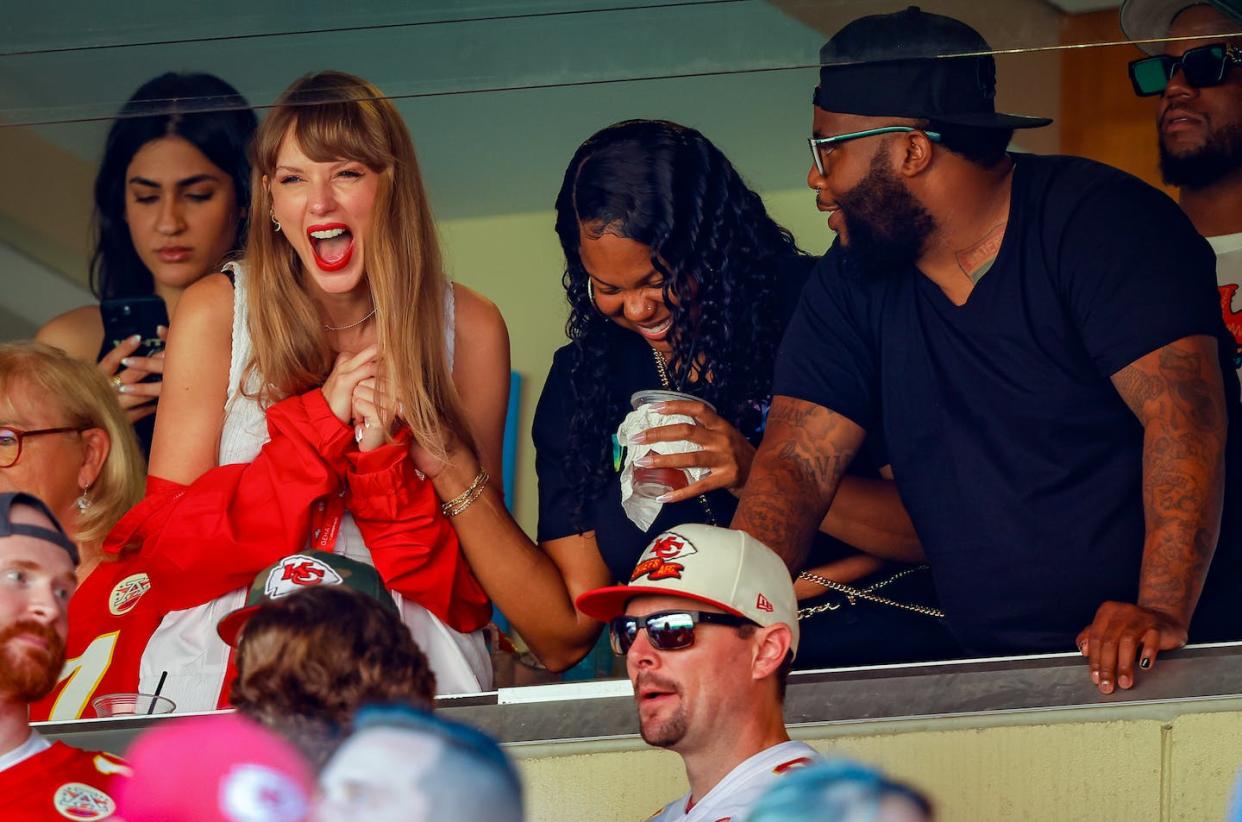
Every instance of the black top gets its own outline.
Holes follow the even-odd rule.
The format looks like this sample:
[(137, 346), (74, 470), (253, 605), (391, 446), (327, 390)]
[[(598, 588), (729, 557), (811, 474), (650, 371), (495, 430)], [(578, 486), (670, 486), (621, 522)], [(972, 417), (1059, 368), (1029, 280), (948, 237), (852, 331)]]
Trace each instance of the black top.
[[(1218, 336), (1230, 418), (1230, 465), (1238, 464), (1239, 384), (1229, 356), (1232, 345), (1220, 315), (1211, 250), (1170, 198), (1125, 173), (1079, 158), (1020, 156), (1016, 160), (1008, 225), (997, 259), (963, 306), (957, 308), (932, 281), (913, 268), (869, 277), (836, 245), (813, 273), (781, 347), (773, 391), (828, 407), (862, 425), (879, 415), (898, 486), (921, 538), (949, 623), (967, 649), (980, 653), (1067, 650), (1104, 600), (1135, 601), (1145, 530), (1141, 493), (1143, 429), (1110, 382), (1110, 376), (1145, 354), (1190, 334)], [(1230, 513), (1239, 483), (1229, 482), (1226, 522), (1211, 576), (1237, 563)]]
[[(566, 471), (565, 460), (572, 402), (569, 344), (557, 350), (536, 410), (533, 427), (539, 490), (538, 540), (542, 542), (593, 529), (603, 558), (616, 581), (627, 582), (639, 555), (655, 535), (676, 525), (709, 522), (708, 507), (715, 524), (728, 527), (739, 501), (725, 489), (706, 495), (707, 507), (697, 498), (664, 506), (649, 530), (644, 532), (628, 519), (621, 505), (620, 474), (614, 474), (587, 507), (582, 529), (575, 527), (574, 518), (578, 480)], [(610, 324), (610, 416), (598, 435), (609, 443), (630, 408), (630, 397), (636, 391), (662, 387), (651, 347), (638, 335)], [(781, 328), (787, 323), (816, 258), (796, 257), (779, 266), (774, 303), (782, 318)], [(833, 538), (820, 534), (807, 565), (818, 564), (841, 554), (846, 548)], [(756, 445), (762, 435), (761, 430), (740, 432)], [(695, 394), (693, 385), (682, 390)], [(877, 460), (868, 456), (869, 466)]]

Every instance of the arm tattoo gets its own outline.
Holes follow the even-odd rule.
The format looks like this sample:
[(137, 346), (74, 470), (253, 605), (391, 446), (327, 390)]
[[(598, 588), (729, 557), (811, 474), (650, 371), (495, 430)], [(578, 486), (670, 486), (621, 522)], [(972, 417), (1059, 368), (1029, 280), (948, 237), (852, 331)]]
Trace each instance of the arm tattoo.
[(1181, 339), (1146, 355), (1113, 375), (1115, 388), (1144, 426), (1143, 489), (1146, 529), (1138, 604), (1189, 623), (1219, 536), (1225, 470), (1224, 455), (1227, 427), (1223, 383), (1216, 353), (1217, 341), (1205, 335)]
[(793, 570), (802, 566), (813, 537), (831, 502), (842, 475), (862, 442), (865, 431), (848, 419), (818, 405), (785, 397), (776, 397), (768, 416), (766, 433), (755, 458), (732, 527), (747, 531), (777, 552)]

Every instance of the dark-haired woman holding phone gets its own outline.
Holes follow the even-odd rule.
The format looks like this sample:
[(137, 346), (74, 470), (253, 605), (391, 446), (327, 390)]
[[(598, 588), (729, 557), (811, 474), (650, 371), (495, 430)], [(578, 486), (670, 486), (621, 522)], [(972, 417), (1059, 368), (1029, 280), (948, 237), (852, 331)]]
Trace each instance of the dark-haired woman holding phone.
[(109, 379), (138, 434), (144, 453), (149, 451), (155, 410), (161, 387), (163, 337), (182, 293), (189, 285), (220, 268), (221, 262), (243, 242), (250, 170), (246, 152), (258, 122), (246, 101), (231, 85), (213, 75), (166, 73), (144, 83), (121, 109), (108, 134), (104, 155), (95, 183), (94, 251), (91, 263), (91, 286), (101, 303), (74, 309), (49, 321), (37, 334), (37, 340), (58, 347), (79, 359), (96, 363)]

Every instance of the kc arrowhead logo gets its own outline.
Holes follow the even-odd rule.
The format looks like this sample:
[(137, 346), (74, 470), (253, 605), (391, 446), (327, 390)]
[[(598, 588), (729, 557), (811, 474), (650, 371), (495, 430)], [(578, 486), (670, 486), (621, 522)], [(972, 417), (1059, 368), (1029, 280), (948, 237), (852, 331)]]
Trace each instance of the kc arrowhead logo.
[(673, 560), (697, 553), (697, 549), (687, 540), (674, 532), (667, 532), (659, 536), (644, 553), (644, 557), (635, 568), (631, 577), (631, 583), (644, 576), (653, 581), (676, 578), (680, 580), (684, 565)]
[(276, 599), (289, 595), (302, 588), (319, 585), (339, 585), (344, 581), (339, 573), (320, 559), (304, 555), (292, 555), (284, 559), (270, 571), (266, 582), (264, 592), (269, 599)]

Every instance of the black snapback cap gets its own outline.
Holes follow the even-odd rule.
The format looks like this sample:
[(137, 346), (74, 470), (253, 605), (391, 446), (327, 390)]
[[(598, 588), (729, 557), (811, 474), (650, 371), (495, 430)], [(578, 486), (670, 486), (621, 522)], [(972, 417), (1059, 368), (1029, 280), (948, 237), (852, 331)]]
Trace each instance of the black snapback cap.
[(999, 113), (995, 112), (996, 69), (989, 44), (977, 31), (957, 19), (924, 12), (913, 6), (901, 12), (858, 18), (838, 31), (820, 50), (820, 83), (814, 94), (814, 105), (827, 111), (868, 116), (890, 116), (929, 119), (938, 123), (978, 128), (1021, 129), (1050, 125), (1052, 119)]
[[(78, 547), (67, 535), (55, 516), (42, 501), (32, 495), (20, 492), (0, 493), (0, 539), (17, 535), (29, 536), (61, 547), (66, 550), (75, 566), (79, 563)], [(39, 526), (12, 522), (12, 513), (13, 505), (25, 505), (43, 513), (55, 525), (55, 530)]]

